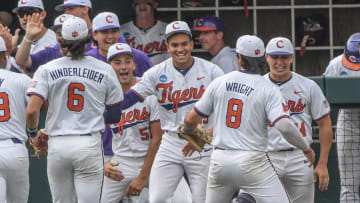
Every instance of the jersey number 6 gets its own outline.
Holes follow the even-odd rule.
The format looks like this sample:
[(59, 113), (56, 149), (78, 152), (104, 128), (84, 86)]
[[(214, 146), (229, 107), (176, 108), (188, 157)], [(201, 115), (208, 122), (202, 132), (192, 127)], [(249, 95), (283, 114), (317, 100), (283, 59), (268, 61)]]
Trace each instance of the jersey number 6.
[(236, 99), (230, 99), (228, 103), (227, 113), (226, 118), (226, 125), (231, 128), (237, 128), (240, 126), (241, 120), (242, 110), (243, 104), (242, 100)]
[(68, 88), (68, 99), (67, 106), (69, 110), (74, 111), (80, 111), (83, 109), (84, 101), (84, 97), (80, 94), (78, 94), (78, 92), (86, 90), (83, 84), (79, 83), (71, 83)]
[(0, 95), (0, 101), (3, 101), (1, 102), (0, 103), (0, 122), (4, 122), (9, 120), (10, 118), (10, 114), (9, 103), (8, 94), (4, 92), (1, 92)]

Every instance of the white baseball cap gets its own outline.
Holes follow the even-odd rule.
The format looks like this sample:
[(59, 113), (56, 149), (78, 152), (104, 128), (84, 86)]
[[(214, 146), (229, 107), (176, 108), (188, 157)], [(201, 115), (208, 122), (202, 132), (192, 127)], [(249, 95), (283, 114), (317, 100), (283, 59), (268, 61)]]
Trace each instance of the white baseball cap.
[(92, 22), (93, 26), (93, 31), (100, 31), (115, 28), (120, 28), (119, 20), (118, 19), (117, 15), (111, 12), (102, 12), (95, 16)]
[(263, 42), (259, 37), (252, 35), (244, 35), (242, 36), (241, 36), (237, 39), (235, 52), (242, 55), (249, 57), (260, 57), (264, 56), (265, 51), (265, 47)]
[(84, 38), (88, 36), (88, 30), (86, 21), (81, 18), (73, 16), (65, 21), (62, 25), (62, 37), (66, 40), (79, 40)]
[(54, 23), (52, 27), (52, 28), (56, 28), (57, 27), (62, 26), (62, 25), (65, 21), (71, 17), (73, 17), (73, 15), (67, 14), (63, 14), (55, 18)]
[(18, 6), (12, 10), (13, 13), (17, 13), (20, 8), (37, 8), (43, 10), (44, 10), (44, 8), (42, 0), (19, 0), (18, 2)]
[(0, 39), (0, 52), (8, 51), (7, 50), (6, 45), (4, 40), (1, 36)]
[(272, 38), (268, 43), (266, 49), (266, 54), (269, 55), (294, 55), (294, 48), (291, 42), (288, 38), (282, 37), (275, 37), (277, 38)]
[(191, 31), (187, 23), (183, 21), (176, 21), (169, 23), (166, 27), (166, 31), (165, 36), (166, 34), (166, 39), (167, 39), (173, 35), (179, 33), (183, 33), (189, 35), (191, 39), (192, 37)]
[(92, 6), (91, 1), (89, 0), (64, 0), (64, 3), (56, 6), (55, 9), (55, 10), (60, 11), (64, 10), (65, 7), (82, 6), (88, 7), (91, 8)]
[(134, 56), (134, 52), (133, 54), (131, 47), (128, 44), (124, 43), (116, 43), (109, 47), (108, 51), (107, 58), (108, 61), (116, 55), (121, 54), (128, 54), (132, 56)]

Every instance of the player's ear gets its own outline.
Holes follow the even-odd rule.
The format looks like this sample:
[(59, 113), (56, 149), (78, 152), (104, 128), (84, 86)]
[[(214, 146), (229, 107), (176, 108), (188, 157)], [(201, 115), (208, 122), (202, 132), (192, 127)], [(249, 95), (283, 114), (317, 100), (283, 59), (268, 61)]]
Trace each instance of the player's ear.
[(237, 53), (237, 63), (239, 69), (241, 67), (242, 57), (241, 55)]
[(45, 10), (43, 10), (40, 14), (40, 19), (43, 20), (44, 20), (47, 14)]
[(216, 34), (217, 39), (222, 39), (224, 35), (225, 34), (221, 31), (218, 31)]

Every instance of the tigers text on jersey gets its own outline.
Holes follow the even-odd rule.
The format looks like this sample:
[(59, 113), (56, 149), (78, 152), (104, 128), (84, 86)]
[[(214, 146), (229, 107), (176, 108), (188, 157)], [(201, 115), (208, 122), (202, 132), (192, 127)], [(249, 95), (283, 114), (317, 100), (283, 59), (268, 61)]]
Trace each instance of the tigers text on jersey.
[(267, 81), (258, 74), (251, 73), (243, 71), (234, 71), (218, 78), (212, 82), (199, 102), (195, 106), (195, 110), (201, 115), (209, 115), (214, 112), (215, 121), (214, 122), (214, 137), (212, 143), (215, 146), (227, 149), (266, 151), (268, 143), (267, 132), (267, 126), (269, 122), (273, 124), (283, 117), (289, 117), (288, 110), (281, 105), (284, 101), (278, 88)]
[(154, 65), (158, 64), (170, 57), (170, 55), (167, 51), (165, 32), (167, 23), (157, 20), (155, 24), (150, 28), (143, 30), (136, 26), (134, 21), (131, 21), (121, 26), (120, 32), (130, 46), (146, 53), (149, 57), (151, 61)]
[(145, 157), (146, 155), (151, 141), (150, 124), (154, 122), (159, 122), (159, 106), (154, 95), (146, 98), (144, 102), (139, 102), (132, 106), (126, 109), (122, 109), (122, 117), (120, 122), (115, 124), (111, 124), (110, 126), (112, 129), (113, 134), (112, 149), (116, 156), (125, 157)]
[(133, 91), (141, 97), (146, 97), (150, 95), (156, 95), (158, 103), (161, 104), (159, 108), (162, 130), (177, 133), (178, 126), (183, 123), (185, 116), (193, 107), (196, 101), (198, 101), (211, 81), (219, 76), (223, 75), (223, 72), (217, 65), (205, 60), (193, 56), (194, 62), (188, 71), (185, 76), (173, 66), (172, 57), (148, 70), (144, 75), (142, 80), (130, 90)]
[(26, 105), (28, 98), (26, 95), (26, 91), (31, 81), (29, 77), (23, 74), (16, 73), (8, 71), (9, 70), (0, 69), (0, 133), (0, 139), (16, 138), (24, 142), (27, 140), (27, 135), (25, 131), (26, 128), (25, 123), (25, 117)]
[(104, 130), (104, 122), (103, 113), (105, 109), (105, 104), (109, 106), (121, 102), (123, 98), (122, 90), (115, 73), (111, 66), (101, 61), (90, 56), (86, 56), (79, 60), (73, 60), (69, 57), (63, 57), (52, 61), (39, 67), (35, 74), (32, 82), (28, 91), (28, 95), (34, 94), (42, 97), (44, 101), (49, 100), (49, 105), (46, 120), (46, 128), (47, 134), (52, 136), (74, 134), (85, 134)]
[[(310, 144), (312, 143), (312, 124), (311, 126), (313, 120), (317, 121), (330, 114), (330, 106), (320, 87), (312, 80), (302, 76), (296, 73), (292, 72), (292, 76), (291, 79), (280, 85), (279, 88), (285, 101), (285, 104), (288, 108), (290, 114), (290, 118), (295, 124), (307, 142)], [(269, 151), (276, 151), (283, 150), (296, 147), (290, 144), (282, 137), (280, 132), (273, 126), (269, 128), (269, 145), (268, 147)], [(267, 81), (273, 81), (269, 78), (269, 73), (263, 76)]]

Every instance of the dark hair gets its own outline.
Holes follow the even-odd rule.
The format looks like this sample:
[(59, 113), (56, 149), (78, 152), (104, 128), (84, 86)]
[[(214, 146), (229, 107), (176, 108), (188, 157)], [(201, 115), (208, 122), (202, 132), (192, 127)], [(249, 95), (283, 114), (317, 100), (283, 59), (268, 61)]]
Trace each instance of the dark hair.
[(86, 38), (78, 40), (66, 40), (62, 39), (60, 42), (61, 49), (62, 48), (66, 48), (69, 53), (70, 51), (71, 55), (71, 59), (75, 60), (83, 58), (85, 55), (86, 48), (86, 44), (90, 42), (90, 36), (87, 36)]
[(266, 61), (264, 56), (260, 57), (250, 57), (242, 55), (241, 56), (242, 58), (241, 63), (240, 65), (245, 69), (249, 71), (258, 73), (262, 75), (269, 71), (268, 70), (268, 65)]

